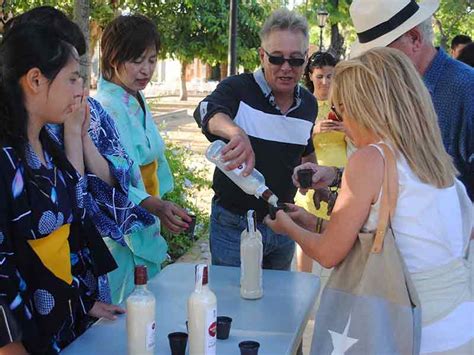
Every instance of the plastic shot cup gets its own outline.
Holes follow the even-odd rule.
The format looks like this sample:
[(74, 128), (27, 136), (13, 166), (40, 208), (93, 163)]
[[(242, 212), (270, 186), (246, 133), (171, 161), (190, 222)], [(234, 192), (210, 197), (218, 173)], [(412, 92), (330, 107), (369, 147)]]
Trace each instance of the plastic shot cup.
[(197, 221), (196, 215), (192, 214), (193, 213), (188, 213), (192, 220), (189, 224), (189, 226), (185, 231), (186, 234), (189, 238), (194, 239), (194, 233), (196, 225), (196, 219)]
[(185, 355), (187, 342), (188, 338), (188, 334), (187, 333), (179, 332), (175, 332), (173, 333), (169, 333), (168, 335), (169, 343), (171, 350), (171, 354), (174, 355)]
[(278, 202), (277, 207), (270, 205), (269, 206), (269, 214), (271, 219), (273, 220), (276, 218), (276, 214), (278, 210), (283, 210), (284, 212), (288, 212), (289, 210), (288, 206), (284, 203), (279, 203)]
[(302, 188), (310, 188), (312, 184), (312, 179), (314, 172), (312, 169), (301, 169), (297, 171), (297, 175), (299, 183)]
[(243, 341), (239, 343), (239, 346), (241, 355), (256, 355), (258, 354), (258, 350), (260, 346), (260, 344), (258, 342), (254, 341)]
[(232, 319), (231, 317), (223, 316), (218, 316), (217, 319), (217, 339), (224, 340), (229, 338), (229, 335), (231, 327)]

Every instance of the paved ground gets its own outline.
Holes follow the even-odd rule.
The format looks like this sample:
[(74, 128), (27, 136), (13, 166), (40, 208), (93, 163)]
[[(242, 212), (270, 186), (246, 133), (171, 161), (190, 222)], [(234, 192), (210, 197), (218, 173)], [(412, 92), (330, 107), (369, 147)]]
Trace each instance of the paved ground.
[[(168, 139), (176, 143), (184, 145), (197, 154), (191, 157), (196, 163), (206, 169), (209, 173), (209, 178), (212, 178), (213, 165), (204, 158), (203, 154), (209, 143), (201, 133), (197, 125), (192, 116), (193, 111), (202, 97), (190, 97), (187, 102), (182, 102), (178, 101), (177, 97), (165, 97), (163, 98), (150, 100), (152, 109), (155, 114), (155, 120), (164, 136)], [(185, 255), (180, 258), (177, 262), (204, 263), (210, 263), (210, 255), (208, 242), (206, 238), (197, 241), (191, 250)], [(303, 340), (303, 354), (309, 354), (310, 347), (314, 325), (314, 310), (304, 333)], [(209, 212), (210, 203), (212, 196), (212, 191), (208, 190), (200, 192), (199, 199), (199, 206)], [(313, 273), (321, 277), (322, 287), (328, 279), (329, 271), (323, 269), (315, 262), (313, 268)], [(318, 299), (315, 309), (319, 303)]]

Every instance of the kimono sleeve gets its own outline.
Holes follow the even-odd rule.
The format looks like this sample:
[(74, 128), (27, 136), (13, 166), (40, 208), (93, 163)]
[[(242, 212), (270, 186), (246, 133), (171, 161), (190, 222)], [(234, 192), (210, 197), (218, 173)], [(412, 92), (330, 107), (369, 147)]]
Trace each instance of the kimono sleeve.
[(10, 189), (11, 184), (7, 184), (3, 176), (0, 176), (0, 348), (12, 342), (18, 342), (38, 338), (38, 330), (34, 321), (28, 305), (24, 300), (24, 296), (27, 286), (20, 274), (16, 265), (15, 261), (18, 256), (15, 253), (13, 245), (12, 236), (9, 232), (9, 219), (7, 193)]
[(120, 141), (119, 133), (113, 120), (98, 101), (88, 97), (91, 115), (91, 122), (89, 133), (100, 154), (107, 160), (111, 172), (118, 184), (117, 188), (110, 186), (94, 175), (87, 174), (88, 188), (88, 197), (84, 203), (89, 216), (93, 221), (101, 235), (109, 237), (125, 246), (124, 236), (154, 223), (154, 218), (145, 210), (129, 200), (129, 189), (131, 181), (132, 167), (132, 162)]

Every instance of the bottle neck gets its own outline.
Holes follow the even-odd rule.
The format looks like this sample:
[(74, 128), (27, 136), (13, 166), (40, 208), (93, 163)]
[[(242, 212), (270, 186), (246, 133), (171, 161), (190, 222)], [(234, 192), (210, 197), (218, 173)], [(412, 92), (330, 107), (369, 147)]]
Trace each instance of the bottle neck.
[(267, 186), (262, 186), (257, 190), (257, 194), (264, 200), (267, 201), (270, 205), (277, 206), (278, 198)]
[(209, 288), (208, 284), (203, 284), (205, 285), (200, 284), (202, 285), (196, 285), (195, 289), (194, 291), (198, 293), (201, 293), (206, 291), (210, 289)]
[(144, 290), (148, 290), (147, 285), (148, 284), (143, 284), (141, 285), (135, 285), (135, 290), (140, 290), (138, 291)]

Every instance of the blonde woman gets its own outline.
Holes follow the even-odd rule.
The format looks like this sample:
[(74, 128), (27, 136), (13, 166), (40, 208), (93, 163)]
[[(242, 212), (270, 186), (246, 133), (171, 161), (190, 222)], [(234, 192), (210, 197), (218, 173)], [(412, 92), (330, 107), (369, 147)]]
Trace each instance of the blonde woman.
[[(389, 48), (376, 48), (357, 58), (337, 65), (332, 88), (331, 101), (335, 112), (342, 120), (358, 149), (350, 158), (342, 178), (341, 189), (330, 219), (321, 234), (313, 233), (318, 218), (293, 205), (289, 214), (279, 211), (274, 221), (267, 218), (266, 223), (277, 233), (287, 234), (301, 246), (304, 252), (326, 267), (335, 266), (344, 259), (354, 244), (359, 231), (375, 231), (379, 210), (379, 198), (383, 176), (384, 158), (380, 145), (385, 144), (396, 154), (399, 183), (399, 193), (396, 210), (391, 222), (397, 244), (421, 300), (423, 321), (421, 353), (448, 352), (462, 354), (471, 352), (474, 338), (474, 304), (469, 282), (471, 274), (465, 255), (472, 227), (472, 206), (463, 185), (455, 177), (456, 171), (450, 158), (443, 146), (435, 112), (428, 92), (413, 65), (403, 53)], [(313, 179), (313, 187), (330, 183), (332, 168), (311, 166), (319, 171)]]

